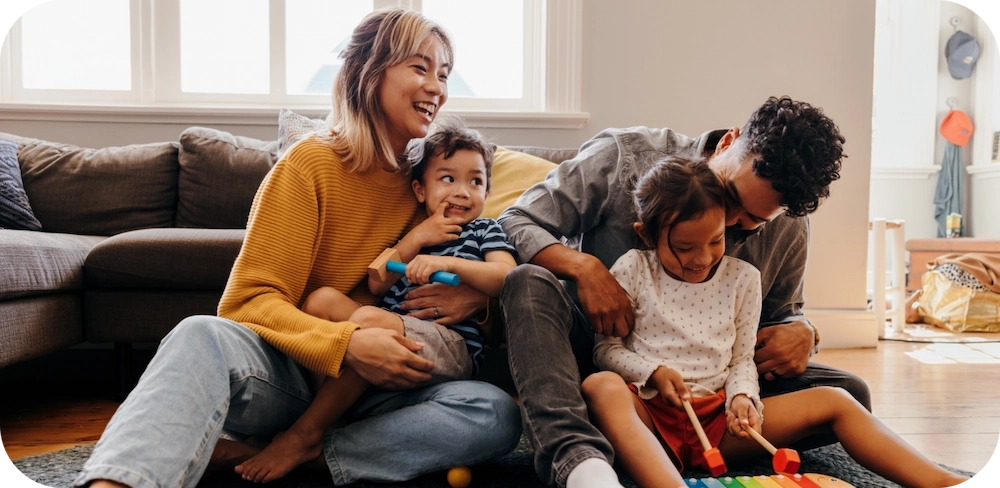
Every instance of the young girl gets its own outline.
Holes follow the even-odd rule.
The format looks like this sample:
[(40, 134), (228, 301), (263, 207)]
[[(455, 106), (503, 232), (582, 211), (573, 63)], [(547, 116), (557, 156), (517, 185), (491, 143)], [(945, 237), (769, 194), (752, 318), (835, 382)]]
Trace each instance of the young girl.
[[(329, 322), (303, 312), (300, 307), (308, 295), (321, 286), (332, 286), (361, 304), (373, 305), (379, 299), (366, 288), (367, 265), (427, 216), (413, 194), (404, 162), (408, 142), (424, 137), (448, 96), (447, 82), (453, 63), (451, 43), (444, 30), (418, 13), (401, 9), (384, 9), (366, 16), (353, 32), (334, 84), (329, 132), (305, 138), (290, 148), (262, 182), (250, 211), (244, 244), (233, 268), (215, 316), (187, 317), (165, 337), (139, 382), (115, 414), (73, 485), (94, 487), (195, 487), (210, 463), (230, 469), (260, 451), (242, 440), (270, 437), (289, 428), (315, 397), (314, 373), (338, 378), (353, 374), (380, 388), (369, 390), (345, 412), (346, 424), (326, 432), (316, 459), (327, 468), (337, 487), (361, 480), (384, 482), (402, 481), (452, 466), (476, 463), (511, 451), (519, 439), (521, 425), (517, 404), (502, 389), (481, 382), (457, 381), (413, 388), (430, 379), (434, 363), (419, 355), (450, 348), (443, 340), (416, 342), (391, 330), (354, 322)], [(448, 317), (457, 321), (473, 316), (488, 300), (482, 292), (462, 285), (442, 291), (442, 301), (427, 300), (428, 307), (448, 307)]]
[(681, 402), (690, 400), (710, 441), (730, 463), (768, 454), (744, 429), (755, 429), (776, 446), (786, 446), (811, 435), (833, 432), (851, 456), (870, 470), (906, 487), (936, 487), (955, 486), (968, 478), (947, 471), (921, 455), (881, 423), (845, 391), (830, 387), (818, 387), (761, 399), (753, 356), (761, 304), (759, 272), (746, 262), (725, 256), (725, 189), (705, 162), (668, 158), (652, 167), (638, 182), (634, 194), (639, 220), (633, 228), (649, 250), (631, 250), (610, 269), (633, 301), (636, 324), (626, 338), (600, 337), (594, 351), (594, 363), (606, 371), (589, 376), (581, 386), (593, 421), (611, 442), (622, 465), (641, 487), (686, 487), (680, 472), (690, 466), (704, 466), (702, 447)]
[[(428, 218), (411, 230), (393, 247), (407, 264), (406, 277), (393, 274), (383, 282), (369, 277), (368, 288), (375, 296), (384, 295), (381, 307), (363, 306), (333, 287), (320, 287), (309, 295), (301, 309), (308, 314), (334, 322), (346, 321), (394, 330), (400, 335), (420, 342), (445, 341), (448, 347), (429, 359), (435, 363), (431, 379), (420, 386), (454, 380), (469, 379), (483, 362), (483, 340), (475, 318), (447, 326), (408, 317), (400, 305), (409, 291), (428, 282), (432, 272), (443, 271), (455, 273), (472, 286), (490, 296), (498, 296), (505, 277), (516, 264), (505, 234), (495, 220), (480, 218), (487, 197), (494, 149), (477, 131), (460, 127), (453, 122), (441, 126), (430, 136), (411, 145), (410, 157), (413, 167), (411, 184), (418, 201), (424, 204)], [(323, 434), (360, 396), (370, 385), (355, 374), (342, 374), (340, 378), (320, 377), (321, 386), (309, 407), (289, 430), (277, 436), (267, 448), (235, 468), (247, 481), (268, 482), (281, 477), (300, 464), (316, 457), (320, 453)]]

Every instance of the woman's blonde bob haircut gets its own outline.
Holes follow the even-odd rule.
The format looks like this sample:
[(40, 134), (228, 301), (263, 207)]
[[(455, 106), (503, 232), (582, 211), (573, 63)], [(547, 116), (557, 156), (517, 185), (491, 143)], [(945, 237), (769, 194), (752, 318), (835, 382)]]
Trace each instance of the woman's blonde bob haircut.
[(366, 16), (354, 30), (349, 43), (340, 56), (344, 61), (334, 81), (332, 96), (332, 111), (327, 120), (330, 131), (329, 139), (335, 152), (349, 171), (361, 173), (386, 167), (394, 167), (407, 170), (404, 154), (395, 154), (389, 140), (384, 113), (379, 95), (379, 89), (387, 68), (396, 65), (417, 54), (420, 46), (430, 35), (436, 36), (444, 45), (449, 63), (453, 65), (453, 51), (450, 39), (443, 29), (417, 12), (396, 8), (378, 9)]

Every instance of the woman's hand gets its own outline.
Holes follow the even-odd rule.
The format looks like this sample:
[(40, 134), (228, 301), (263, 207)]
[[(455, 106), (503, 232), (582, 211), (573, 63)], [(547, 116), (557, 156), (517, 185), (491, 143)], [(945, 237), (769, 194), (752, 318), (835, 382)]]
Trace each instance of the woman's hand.
[(463, 321), (473, 316), (486, 307), (488, 296), (477, 289), (465, 283), (460, 283), (457, 287), (438, 283), (431, 283), (417, 288), (407, 294), (401, 308), (409, 311), (408, 315), (424, 320), (430, 320), (443, 325), (452, 325)]
[(689, 389), (684, 382), (682, 376), (676, 371), (665, 366), (659, 366), (647, 381), (647, 386), (651, 386), (657, 390), (663, 400), (678, 408), (683, 408), (682, 399), (690, 401), (692, 397)]
[(364, 379), (373, 385), (388, 389), (399, 390), (411, 388), (431, 379), (429, 372), (434, 368), (434, 363), (414, 353), (423, 348), (424, 344), (407, 338), (393, 330), (377, 328), (355, 330), (350, 339), (344, 361), (345, 365), (353, 369)]
[(761, 421), (753, 402), (747, 395), (739, 394), (734, 397), (730, 405), (730, 409), (726, 411), (727, 421), (727, 430), (732, 435), (742, 439), (752, 440), (752, 436), (743, 429), (747, 428), (751, 428), (760, 433), (761, 425)]

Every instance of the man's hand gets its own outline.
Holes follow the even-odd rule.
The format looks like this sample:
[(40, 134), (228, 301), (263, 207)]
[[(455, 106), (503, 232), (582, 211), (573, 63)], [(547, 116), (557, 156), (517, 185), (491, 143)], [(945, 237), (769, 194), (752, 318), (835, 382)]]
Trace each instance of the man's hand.
[(682, 377), (679, 372), (665, 366), (659, 366), (650, 377), (646, 384), (656, 389), (663, 400), (678, 408), (683, 408), (682, 399), (690, 401), (692, 397), (689, 389), (684, 382)]
[(734, 397), (730, 405), (730, 409), (726, 411), (727, 425), (727, 429), (730, 434), (739, 438), (750, 440), (752, 438), (750, 434), (744, 431), (744, 428), (751, 428), (760, 433), (761, 426), (761, 422), (753, 401), (747, 395), (739, 394)]
[(595, 333), (607, 336), (624, 337), (629, 334), (634, 325), (634, 312), (627, 294), (607, 268), (598, 260), (594, 258), (596, 265), (592, 266), (576, 280), (577, 288), (577, 295), (582, 309), (588, 318)]
[(477, 289), (463, 282), (458, 287), (437, 283), (433, 283), (421, 286), (408, 293), (405, 297), (405, 301), (400, 305), (403, 309), (409, 311), (408, 315), (424, 320), (431, 320), (442, 325), (452, 325), (463, 321), (473, 316), (486, 307), (488, 296)]
[(815, 346), (812, 326), (803, 321), (794, 321), (789, 323), (767, 326), (759, 329), (757, 335), (757, 348), (754, 359), (758, 369), (758, 373), (765, 381), (772, 381), (781, 377), (795, 377), (800, 375), (806, 370), (811, 352)]
[(597, 257), (572, 249), (561, 244), (553, 244), (540, 251), (532, 258), (531, 263), (541, 266), (549, 270), (559, 278), (575, 282), (577, 286), (577, 296), (583, 312), (587, 317), (594, 332), (605, 336), (624, 337), (631, 331), (634, 324), (633, 310), (627, 294), (611, 273)]
[(434, 363), (416, 354), (425, 344), (408, 339), (394, 330), (375, 328), (355, 330), (350, 339), (344, 361), (345, 365), (353, 369), (364, 379), (373, 385), (388, 389), (400, 390), (414, 387), (431, 379), (429, 372), (434, 368)]

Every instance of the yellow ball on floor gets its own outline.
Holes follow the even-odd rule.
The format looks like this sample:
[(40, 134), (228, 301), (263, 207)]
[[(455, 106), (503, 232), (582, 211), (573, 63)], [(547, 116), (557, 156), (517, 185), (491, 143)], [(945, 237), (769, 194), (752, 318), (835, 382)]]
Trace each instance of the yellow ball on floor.
[(447, 474), (447, 478), (449, 485), (453, 488), (466, 488), (471, 484), (472, 476), (471, 470), (465, 466), (457, 466), (450, 469)]

